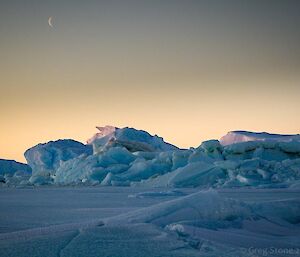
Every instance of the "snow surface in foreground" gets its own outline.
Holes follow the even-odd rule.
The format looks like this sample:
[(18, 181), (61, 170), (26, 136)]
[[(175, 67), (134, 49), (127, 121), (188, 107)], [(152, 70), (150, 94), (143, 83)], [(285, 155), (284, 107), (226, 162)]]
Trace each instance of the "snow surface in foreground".
[[(0, 235), (0, 248), (1, 256), (112, 256), (120, 257), (125, 256), (269, 256), (277, 250), (276, 256), (286, 256), (281, 251), (299, 251), (300, 239), (299, 215), (300, 211), (300, 191), (288, 189), (272, 189), (253, 190), (230, 189), (219, 191), (210, 190), (206, 191), (198, 191), (194, 189), (181, 189), (175, 193), (171, 193), (169, 189), (151, 189), (111, 187), (107, 188), (96, 187), (94, 188), (67, 188), (1, 189), (0, 193), (2, 209), (0, 223), (2, 229)], [(22, 220), (22, 224), (17, 224), (18, 220)], [(129, 197), (133, 195), (146, 197)]]

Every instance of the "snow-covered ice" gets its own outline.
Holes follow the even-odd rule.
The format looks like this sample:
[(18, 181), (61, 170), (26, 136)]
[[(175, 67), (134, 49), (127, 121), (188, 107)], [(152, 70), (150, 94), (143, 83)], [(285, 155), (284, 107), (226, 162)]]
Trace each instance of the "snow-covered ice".
[[(0, 214), (0, 248), (1, 256), (105, 256), (121, 257), (126, 256), (232, 256), (272, 256), (271, 251), (299, 251), (300, 239), (299, 217), (300, 207), (300, 191), (288, 189), (241, 189), (211, 190), (199, 191), (195, 189), (182, 189), (183, 195), (169, 194), (167, 189), (164, 194), (164, 189), (147, 189), (127, 187), (65, 187), (61, 188), (53, 187), (19, 189), (11, 188), (2, 188), (0, 193), (2, 210)], [(144, 195), (148, 197), (127, 197), (131, 195)], [(165, 196), (156, 197), (161, 194)]]
[(298, 134), (294, 135), (274, 134), (269, 133), (265, 132), (259, 132), (239, 131), (231, 131), (221, 138), (220, 141), (222, 145), (227, 145), (241, 142), (254, 141), (270, 141), (283, 142), (296, 141), (300, 141), (300, 135)]

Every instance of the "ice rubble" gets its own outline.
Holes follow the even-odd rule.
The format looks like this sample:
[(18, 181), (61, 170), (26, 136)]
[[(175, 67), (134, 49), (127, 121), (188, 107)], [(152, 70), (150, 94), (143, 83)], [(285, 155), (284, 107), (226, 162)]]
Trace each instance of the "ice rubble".
[(57, 169), (54, 180), (55, 183), (64, 184), (87, 182), (88, 183), (99, 183), (105, 178), (108, 173), (117, 174), (121, 173), (129, 169), (129, 164), (133, 162), (137, 158), (126, 149), (122, 147), (113, 147), (102, 153), (86, 156), (83, 155), (78, 157), (61, 163), (60, 167)]
[(31, 175), (31, 169), (29, 165), (17, 162), (13, 160), (10, 160), (0, 159), (0, 184), (4, 183), (11, 184), (27, 184), (28, 179)]
[(171, 162), (167, 162), (166, 157), (179, 148), (163, 141), (163, 139), (157, 136), (152, 136), (148, 133), (144, 131), (131, 128), (127, 128), (120, 129), (109, 126), (100, 129), (101, 133), (96, 134), (90, 142), (92, 142), (93, 148), (93, 155), (87, 156), (79, 156), (70, 160), (61, 163), (60, 167), (57, 168), (54, 180), (55, 183), (64, 184), (80, 183), (108, 185), (129, 185), (131, 181), (137, 181), (148, 178), (154, 174), (168, 171), (171, 167)]
[(107, 126), (100, 129), (101, 133), (96, 134), (90, 142), (92, 142), (93, 148), (94, 153), (98, 153), (103, 151), (107, 148), (114, 146), (122, 146), (126, 148), (131, 152), (142, 151), (146, 151), (150, 152), (155, 151), (162, 151), (177, 150), (177, 147), (168, 143), (164, 142), (163, 138), (156, 136), (158, 135), (152, 136), (147, 132), (142, 130), (138, 130), (131, 128), (126, 127), (121, 129), (115, 127)]
[(29, 165), (23, 163), (17, 162), (13, 160), (0, 159), (0, 175), (10, 174), (12, 175), (17, 172), (23, 172), (29, 174), (31, 173), (31, 169)]
[(102, 127), (96, 126), (96, 127), (99, 131), (90, 138), (87, 140), (87, 144), (92, 144), (96, 139), (104, 137), (115, 132), (117, 128), (118, 130), (119, 128), (109, 125), (106, 125), (108, 126)]
[[(92, 145), (85, 145), (72, 140), (60, 140), (38, 145), (26, 151), (25, 156), (33, 171), (29, 183), (37, 185), (48, 184), (58, 184), (62, 185), (75, 184), (84, 184), (108, 186), (138, 186), (161, 187), (242, 187), (246, 186), (255, 187), (283, 187), (296, 186), (300, 184), (300, 141), (293, 140), (289, 141), (292, 136), (283, 136), (286, 140), (274, 140), (275, 136), (268, 134), (270, 136), (260, 135), (260, 140), (240, 142), (224, 146), (217, 140), (204, 141), (198, 148), (180, 149), (164, 141), (160, 137), (151, 135), (144, 131), (131, 128), (118, 128), (110, 126), (102, 127), (97, 129), (101, 130), (89, 141)], [(244, 135), (253, 134), (251, 132), (238, 132)]]
[(44, 184), (52, 182), (51, 175), (54, 175), (56, 171), (62, 162), (76, 157), (82, 155), (88, 155), (92, 154), (92, 147), (70, 139), (53, 141), (43, 144), (39, 144), (27, 150), (24, 154), (29, 166), (32, 168), (32, 177), (30, 182), (37, 184)]
[(132, 152), (120, 145), (103, 148), (101, 152), (96, 152), (92, 155), (86, 156), (80, 156), (61, 163), (54, 176), (54, 183), (65, 184), (73, 184), (82, 183), (95, 185), (100, 184), (104, 186), (130, 186), (167, 187), (239, 187), (247, 186), (264, 187), (287, 187), (298, 182), (300, 178), (300, 142), (270, 142), (266, 141), (244, 142), (223, 147), (217, 140), (203, 142), (197, 149), (151, 152), (144, 151)]
[(244, 142), (226, 146), (221, 149), (219, 146), (207, 152), (202, 150), (203, 146), (193, 151), (188, 158), (188, 164), (173, 171), (157, 177), (148, 179), (134, 184), (137, 185), (163, 187), (167, 186), (172, 187), (195, 187), (199, 186), (208, 187), (240, 187), (244, 186), (267, 187), (286, 187), (298, 182), (300, 178), (300, 142), (280, 142), (257, 141), (253, 142)]

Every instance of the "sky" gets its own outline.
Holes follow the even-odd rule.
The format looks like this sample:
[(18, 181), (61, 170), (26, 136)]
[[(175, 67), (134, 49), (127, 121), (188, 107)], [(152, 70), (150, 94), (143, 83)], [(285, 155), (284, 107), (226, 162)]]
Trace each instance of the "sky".
[[(24, 162), (23, 152), (36, 144), (63, 138), (70, 138), (84, 142), (96, 132), (95, 126), (113, 125), (119, 127), (129, 126), (162, 136), (165, 140), (180, 147), (198, 146), (203, 140), (218, 139), (231, 130), (265, 131), (274, 133), (295, 134), (300, 133), (300, 0), (241, 0), (235, 1), (217, 0), (137, 0), (133, 1), (67, 0), (1, 0), (0, 5), (0, 158), (13, 159)], [(48, 17), (52, 17), (53, 28), (48, 25)]]

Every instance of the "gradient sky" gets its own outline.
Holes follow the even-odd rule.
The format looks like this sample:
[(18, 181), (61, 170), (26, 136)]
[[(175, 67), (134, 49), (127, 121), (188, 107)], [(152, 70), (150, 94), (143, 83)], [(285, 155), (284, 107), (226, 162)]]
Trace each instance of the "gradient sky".
[[(38, 143), (61, 138), (72, 138), (83, 142), (96, 132), (95, 126), (108, 124), (121, 127), (128, 126), (146, 130), (153, 134), (163, 136), (165, 140), (182, 147), (198, 146), (203, 140), (220, 137), (231, 130), (266, 131), (276, 133), (300, 133), (300, 1), (278, 0), (220, 1), (208, 0), (149, 0), (123, 1), (77, 0), (0, 0), (0, 158), (15, 159), (24, 162), (23, 151)], [(47, 24), (48, 16), (53, 16), (54, 29)]]

